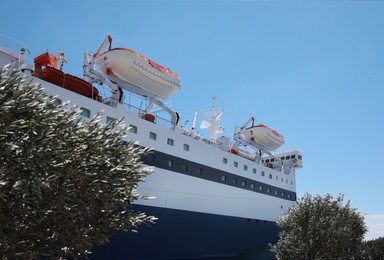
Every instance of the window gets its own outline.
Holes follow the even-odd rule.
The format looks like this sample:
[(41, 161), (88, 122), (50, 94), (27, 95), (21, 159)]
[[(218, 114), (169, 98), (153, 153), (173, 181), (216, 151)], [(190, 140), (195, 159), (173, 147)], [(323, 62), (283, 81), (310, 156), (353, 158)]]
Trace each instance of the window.
[(272, 174), (269, 174), (269, 179), (272, 179)]
[(267, 193), (270, 193), (270, 188), (267, 188)]
[(250, 187), (252, 188), (250, 189), (255, 189), (255, 184), (253, 183), (251, 183)]
[(298, 155), (298, 159), (301, 160), (302, 160), (302, 156), (300, 155)]
[(287, 161), (290, 157), (291, 156), (286, 156), (285, 158)]
[(173, 161), (169, 159), (167, 161), (167, 166), (171, 168), (172, 166), (173, 168)]
[(107, 124), (112, 121), (116, 120), (117, 119), (107, 116), (106, 118), (106, 122)]
[(189, 151), (189, 145), (188, 144), (185, 144), (184, 143), (183, 148), (185, 151)]
[(248, 170), (248, 166), (246, 165), (244, 165), (243, 168), (246, 172)]
[(171, 146), (175, 145), (174, 144), (174, 140), (170, 138), (167, 139), (167, 144)]
[(263, 191), (263, 186), (259, 186), (259, 191)]
[(276, 189), (274, 193), (276, 195), (278, 195), (278, 191)]
[(276, 176), (276, 180), (278, 180), (278, 176)]
[(91, 114), (90, 110), (85, 108), (81, 107), (81, 111), (80, 115), (84, 117), (90, 118), (90, 114)]
[(246, 181), (241, 181), (241, 186), (244, 187), (246, 186)]
[(261, 173), (261, 176), (265, 176), (265, 172), (263, 170)]
[(257, 170), (256, 172), (256, 168), (253, 168), (253, 173), (256, 174)]
[(281, 194), (282, 197), (285, 197), (285, 193), (283, 191)]
[(281, 160), (284, 160), (284, 157), (281, 157)]
[(202, 169), (200, 168), (196, 168), (196, 174), (198, 175), (202, 175)]
[(138, 130), (137, 126), (134, 125), (130, 125), (129, 130), (132, 134), (133, 133), (137, 134)]
[(295, 159), (295, 155), (291, 155), (291, 159)]
[(269, 161), (274, 162), (274, 158), (273, 158)]
[(221, 176), (221, 181), (226, 182), (226, 176), (224, 175)]
[(183, 164), (185, 163), (181, 164), (181, 170), (185, 172), (186, 172), (188, 168), (187, 164)]
[(157, 138), (157, 134), (153, 132), (150, 132), (149, 134), (149, 138), (153, 140), (156, 140)]
[(233, 184), (237, 184), (237, 178), (234, 178), (233, 180)]
[(227, 164), (228, 161), (227, 158), (224, 157), (223, 159), (223, 163), (226, 164)]
[(234, 163), (234, 167), (238, 167), (238, 162), (235, 161)]
[(291, 194), (287, 194), (287, 196), (290, 200), (291, 197)]
[(53, 100), (52, 104), (56, 107), (60, 106), (62, 104), (62, 100), (57, 98), (53, 99)]

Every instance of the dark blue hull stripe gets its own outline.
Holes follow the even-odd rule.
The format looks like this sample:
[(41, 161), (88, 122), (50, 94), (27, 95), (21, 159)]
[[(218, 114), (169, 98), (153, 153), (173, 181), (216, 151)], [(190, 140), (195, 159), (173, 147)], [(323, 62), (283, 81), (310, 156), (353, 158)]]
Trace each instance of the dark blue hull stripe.
[(265, 250), (269, 243), (275, 243), (277, 240), (278, 228), (274, 222), (259, 220), (200, 213), (171, 209), (134, 205), (134, 210), (139, 210), (149, 215), (155, 216), (159, 218), (156, 223), (150, 226), (142, 225), (138, 228), (138, 233), (131, 232), (127, 233), (118, 232), (110, 239), (111, 243), (93, 249), (92, 259), (194, 259), (213, 257), (223, 257), (234, 256), (253, 251), (254, 252), (262, 248)]
[[(292, 201), (296, 201), (296, 193), (291, 191), (257, 181), (231, 173), (214, 168), (201, 164), (178, 157), (174, 156), (154, 150), (151, 154), (147, 155), (142, 158), (143, 162), (148, 165), (187, 175), (215, 182), (235, 187), (259, 193), (270, 196)], [(224, 175), (226, 180), (222, 179)]]

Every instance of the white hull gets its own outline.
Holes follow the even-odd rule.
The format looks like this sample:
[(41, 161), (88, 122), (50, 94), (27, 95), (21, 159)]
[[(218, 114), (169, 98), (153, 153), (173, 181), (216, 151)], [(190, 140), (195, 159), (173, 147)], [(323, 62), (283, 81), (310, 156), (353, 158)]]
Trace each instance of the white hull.
[(155, 63), (141, 55), (129, 49), (121, 48), (117, 48), (106, 52), (101, 55), (98, 61), (98, 64), (101, 71), (107, 78), (118, 85), (118, 86), (140, 95), (151, 95), (166, 99), (169, 99), (180, 86), (180, 79), (175, 73)]

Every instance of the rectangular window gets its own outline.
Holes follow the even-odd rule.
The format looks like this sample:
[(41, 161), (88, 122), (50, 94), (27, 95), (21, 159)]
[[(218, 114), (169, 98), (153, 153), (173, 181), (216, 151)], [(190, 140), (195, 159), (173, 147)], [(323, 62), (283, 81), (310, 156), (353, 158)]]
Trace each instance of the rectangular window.
[(88, 109), (81, 107), (81, 111), (80, 115), (84, 117), (90, 118), (91, 111)]
[(300, 155), (298, 155), (298, 159), (301, 160), (302, 160), (302, 156)]
[(263, 186), (259, 186), (259, 191), (263, 191)]
[(138, 130), (137, 126), (133, 125), (130, 125), (129, 128), (129, 132), (137, 134)]
[(171, 168), (172, 166), (173, 168), (173, 161), (169, 159), (167, 161), (167, 166)]
[(253, 183), (251, 183), (251, 189), (255, 189), (255, 184)]
[(185, 151), (189, 151), (189, 145), (188, 144), (185, 144), (184, 143), (183, 148)]
[(196, 174), (198, 175), (202, 175), (202, 169), (200, 168), (196, 168)]
[(270, 193), (270, 188), (267, 188), (267, 193)]
[(272, 179), (272, 174), (269, 174), (269, 179)]
[(291, 159), (295, 159), (295, 155), (291, 155)]
[(150, 132), (149, 134), (149, 138), (153, 140), (156, 140), (157, 138), (157, 134), (153, 132)]
[(107, 116), (106, 118), (106, 122), (107, 124), (112, 121), (116, 120), (117, 119)]
[(261, 173), (261, 176), (265, 176), (265, 172), (263, 170)]
[(234, 167), (238, 167), (238, 162), (235, 161), (234, 163)]
[(237, 184), (237, 178), (234, 178), (233, 180), (233, 184)]
[(181, 170), (185, 172), (186, 172), (188, 168), (187, 164), (183, 164), (185, 163), (181, 164)]
[(248, 170), (248, 166), (246, 165), (244, 165), (243, 168), (246, 172)]
[(224, 157), (223, 159), (223, 163), (226, 164), (227, 164), (228, 161), (227, 158)]
[(257, 170), (256, 172), (256, 168), (253, 168), (253, 173), (256, 174)]
[(221, 181), (224, 182), (226, 182), (226, 176), (224, 175), (221, 176)]
[(175, 145), (174, 144), (174, 140), (170, 138), (167, 139), (167, 144), (171, 146)]
[(246, 186), (246, 181), (241, 181), (241, 186), (244, 187)]

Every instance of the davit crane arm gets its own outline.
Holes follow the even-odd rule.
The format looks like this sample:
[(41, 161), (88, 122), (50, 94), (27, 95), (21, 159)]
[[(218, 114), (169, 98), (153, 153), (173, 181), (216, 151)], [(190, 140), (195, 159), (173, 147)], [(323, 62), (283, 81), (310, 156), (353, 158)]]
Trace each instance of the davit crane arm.
[(118, 102), (123, 104), (123, 93), (116, 84), (106, 79), (100, 71), (96, 68), (97, 62), (101, 55), (109, 44), (108, 50), (112, 49), (111, 48), (112, 42), (112, 37), (108, 34), (105, 39), (99, 48), (96, 53), (86, 51), (84, 55), (83, 75), (89, 78), (90, 83), (107, 84), (111, 89), (112, 95), (111, 100), (112, 104), (110, 105), (116, 106)]

